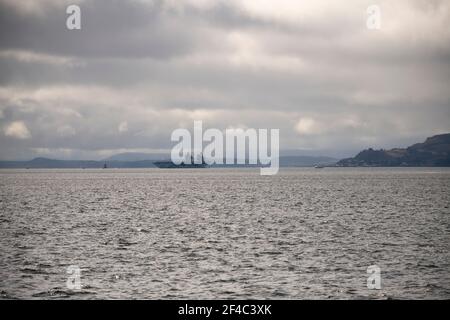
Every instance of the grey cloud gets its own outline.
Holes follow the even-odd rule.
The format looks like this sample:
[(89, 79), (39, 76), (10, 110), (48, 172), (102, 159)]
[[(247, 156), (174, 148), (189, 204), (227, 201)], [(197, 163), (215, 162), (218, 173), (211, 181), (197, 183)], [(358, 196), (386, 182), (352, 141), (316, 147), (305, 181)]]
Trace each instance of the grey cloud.
[(80, 4), (82, 11), (82, 29), (75, 32), (65, 29), (67, 15), (64, 6), (49, 7), (45, 11), (45, 17), (13, 11), (0, 2), (0, 36), (1, 40), (0, 49), (22, 49), (60, 55), (83, 57), (140, 57), (169, 58), (175, 55), (188, 52), (194, 44), (195, 33), (184, 26), (177, 15), (162, 10), (161, 4), (157, 2), (152, 5), (145, 5), (136, 1), (101, 0), (97, 1), (87, 1)]
[[(250, 10), (237, 1), (220, 2), (211, 6), (193, 6), (186, 2), (180, 10), (163, 1), (82, 1), (82, 31), (68, 31), (65, 27), (65, 3), (44, 4), (40, 13), (15, 9), (5, 2), (0, 0), (0, 129), (1, 159), (35, 155), (37, 150), (48, 150), (58, 156), (71, 149), (83, 156), (100, 156), (102, 150), (145, 149), (170, 149), (170, 132), (180, 126), (191, 127), (193, 119), (204, 119), (205, 125), (221, 128), (236, 126), (280, 128), (282, 148), (301, 148), (309, 150), (311, 154), (327, 152), (344, 156), (369, 146), (380, 147), (403, 146), (436, 133), (450, 130), (450, 95), (447, 88), (450, 77), (450, 30), (439, 28), (450, 20), (449, 5), (446, 1), (402, 1), (393, 10), (386, 1), (381, 4), (390, 10), (385, 17), (388, 28), (391, 15), (396, 17), (396, 28), (376, 33), (365, 29), (365, 1), (343, 4), (348, 10), (327, 13), (323, 16), (306, 15), (298, 21)], [(31, 134), (31, 138), (20, 141), (1, 134), (12, 121), (24, 121)], [(309, 132), (296, 130), (299, 122), (303, 118), (312, 119), (316, 127)], [(419, 17), (417, 29), (409, 29), (407, 12), (412, 12)], [(117, 127), (125, 120), (129, 130), (120, 132)]]

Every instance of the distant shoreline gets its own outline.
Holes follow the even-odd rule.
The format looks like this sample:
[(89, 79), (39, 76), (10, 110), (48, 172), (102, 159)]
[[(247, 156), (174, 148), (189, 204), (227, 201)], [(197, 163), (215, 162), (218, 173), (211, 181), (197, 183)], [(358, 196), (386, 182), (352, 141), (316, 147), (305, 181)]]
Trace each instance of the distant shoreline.
[[(106, 169), (99, 167), (82, 168), (78, 167), (35, 167), (31, 168), (19, 167), (0, 167), (0, 171), (17, 170), (23, 171), (32, 170), (68, 170), (93, 171), (95, 170), (109, 172), (107, 171), (128, 170), (145, 170), (164, 171), (177, 172), (197, 170), (201, 171), (210, 170), (224, 170), (231, 169), (235, 170), (246, 169), (258, 169), (258, 166), (235, 166), (231, 165), (229, 166), (212, 166), (204, 168), (189, 168), (175, 169), (169, 168), (147, 167), (111, 167)], [(358, 169), (450, 169), (450, 166), (345, 166), (347, 167), (339, 166), (328, 166), (321, 169), (341, 169), (345, 170)], [(311, 171), (323, 172), (328, 170), (319, 170), (312, 166), (282, 166), (281, 169), (311, 169)]]

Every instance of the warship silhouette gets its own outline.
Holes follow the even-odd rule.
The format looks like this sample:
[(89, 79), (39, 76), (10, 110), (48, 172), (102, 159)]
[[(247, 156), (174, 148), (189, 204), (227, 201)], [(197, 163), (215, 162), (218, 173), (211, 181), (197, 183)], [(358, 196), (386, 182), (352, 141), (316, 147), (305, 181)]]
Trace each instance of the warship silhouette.
[(192, 155), (190, 157), (190, 161), (184, 161), (179, 164), (176, 164), (171, 161), (160, 161), (154, 162), (154, 165), (158, 167), (159, 168), (165, 168), (163, 169), (170, 168), (204, 168), (208, 166), (204, 160), (203, 155), (201, 157), (201, 163), (194, 163), (194, 159)]

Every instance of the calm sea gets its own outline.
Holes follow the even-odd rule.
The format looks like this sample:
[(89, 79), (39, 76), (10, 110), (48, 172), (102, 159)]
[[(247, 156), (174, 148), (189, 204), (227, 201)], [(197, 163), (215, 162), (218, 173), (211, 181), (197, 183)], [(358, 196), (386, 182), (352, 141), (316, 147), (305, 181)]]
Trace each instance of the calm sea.
[[(404, 168), (328, 168), (322, 169), (282, 168), (277, 176), (260, 176), (258, 169), (163, 169), (115, 170), (0, 170), (0, 289), (2, 298), (85, 299), (119, 298), (186, 298), (327, 299), (450, 298), (450, 170), (435, 168), (424, 169)], [(380, 267), (381, 290), (369, 289), (367, 285), (367, 268), (373, 265)], [(66, 285), (69, 265), (80, 269), (81, 290), (71, 290)]]

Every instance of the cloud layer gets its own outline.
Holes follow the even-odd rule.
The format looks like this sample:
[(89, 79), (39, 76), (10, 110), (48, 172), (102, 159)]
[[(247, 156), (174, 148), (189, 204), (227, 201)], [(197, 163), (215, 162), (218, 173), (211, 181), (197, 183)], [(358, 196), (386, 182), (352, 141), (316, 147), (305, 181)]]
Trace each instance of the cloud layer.
[[(222, 129), (232, 127), (280, 128), (281, 149), (302, 149), (311, 154), (348, 155), (362, 148), (404, 146), (434, 134), (450, 131), (450, 94), (447, 86), (450, 81), (450, 2), (415, 0), (381, 1), (352, 0), (343, 2), (247, 0), (216, 1), (202, 0), (169, 1), (133, 0), (60, 1), (54, 0), (25, 1), (0, 0), (0, 159), (29, 158), (38, 155), (78, 158), (100, 158), (110, 153), (129, 150), (163, 150), (171, 147), (170, 132), (179, 127), (191, 128), (194, 120), (203, 120), (204, 126)], [(75, 3), (81, 7), (82, 30), (66, 30), (66, 6)], [(367, 6), (377, 3), (381, 10), (381, 30), (370, 30), (366, 28)]]

